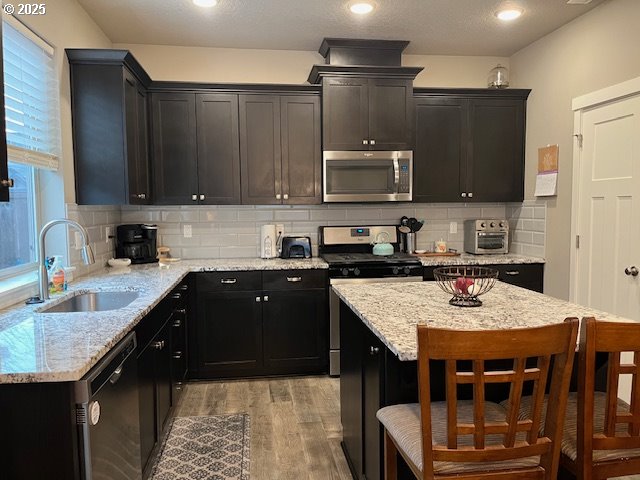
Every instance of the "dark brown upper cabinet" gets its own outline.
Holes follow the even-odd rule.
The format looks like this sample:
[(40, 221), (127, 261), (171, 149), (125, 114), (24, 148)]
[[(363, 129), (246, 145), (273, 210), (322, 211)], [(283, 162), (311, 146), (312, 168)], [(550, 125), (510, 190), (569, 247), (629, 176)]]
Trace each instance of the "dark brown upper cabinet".
[(414, 202), (501, 202), (522, 201), (524, 197), (524, 164), (526, 101), (530, 90), (440, 89), (417, 89), (415, 98), (416, 120), (416, 146), (414, 154)]
[(152, 92), (153, 172), (155, 183), (155, 203), (160, 204), (184, 205), (189, 204), (240, 204), (240, 194), (238, 119), (238, 95), (228, 94), (202, 94), (175, 92)]
[(321, 204), (321, 151), (320, 128), (320, 102), (317, 95), (283, 95), (249, 94), (239, 96), (240, 124), (240, 149), (243, 204)]
[(324, 77), (323, 82), (323, 150), (413, 150), (414, 112), (412, 79), (393, 78)]
[(6, 135), (5, 126), (4, 93), (4, 83), (2, 53), (2, 23), (0, 20), (0, 97), (2, 100), (0, 103), (0, 202), (9, 202), (9, 190), (11, 183), (8, 175)]
[(77, 204), (98, 205), (146, 204), (151, 203), (151, 194), (149, 170), (147, 86), (151, 83), (149, 77), (129, 52), (124, 50), (67, 49), (66, 53), (70, 63), (72, 102), (76, 197)]

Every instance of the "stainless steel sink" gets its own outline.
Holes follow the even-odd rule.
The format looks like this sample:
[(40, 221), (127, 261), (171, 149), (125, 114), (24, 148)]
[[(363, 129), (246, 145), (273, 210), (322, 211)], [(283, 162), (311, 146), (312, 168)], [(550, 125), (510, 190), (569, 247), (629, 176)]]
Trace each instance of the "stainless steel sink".
[(89, 292), (76, 295), (57, 304), (40, 310), (40, 313), (65, 313), (82, 312), (105, 311), (121, 309), (131, 304), (134, 300), (138, 298), (139, 293), (134, 291), (101, 291), (99, 292)]

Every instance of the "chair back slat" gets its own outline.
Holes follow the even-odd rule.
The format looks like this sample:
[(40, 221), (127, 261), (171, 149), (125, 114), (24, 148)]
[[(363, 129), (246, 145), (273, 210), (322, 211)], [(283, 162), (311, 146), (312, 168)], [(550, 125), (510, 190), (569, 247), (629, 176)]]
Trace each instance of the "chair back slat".
[(617, 398), (619, 384), (620, 366), (620, 352), (610, 352), (608, 362), (607, 391), (605, 414), (605, 423), (604, 430), (606, 435), (611, 437), (615, 436), (617, 409)]
[(640, 352), (636, 351), (634, 353), (634, 363), (630, 367), (632, 374), (631, 399), (631, 414), (633, 415), (634, 421), (629, 426), (629, 434), (633, 436), (640, 436), (640, 381), (637, 380), (640, 373)]
[(474, 434), (474, 445), (476, 449), (484, 449), (485, 445), (485, 396), (484, 373), (484, 362), (481, 360), (473, 360), (474, 381), (473, 398), (475, 431)]
[[(538, 434), (552, 357), (554, 361), (554, 376), (562, 379), (555, 382), (557, 396), (549, 401), (551, 410), (566, 400), (577, 335), (577, 319), (567, 319), (564, 323), (538, 328), (489, 331), (458, 331), (418, 326), (418, 366), (421, 397), (421, 417), (423, 432), (432, 430), (431, 409), (422, 399), (429, 399), (430, 380), (422, 375), (430, 360), (444, 360), (447, 402), (446, 439), (442, 438), (441, 444), (423, 440), (424, 472), (432, 471), (432, 465), (426, 465), (427, 461), (469, 462), (473, 461), (492, 462), (538, 455), (545, 460), (545, 469), (557, 463), (562, 424), (556, 424), (542, 435)], [(510, 383), (508, 404), (504, 418), (496, 418), (496, 410), (487, 410), (485, 391), (487, 384)], [(532, 382), (535, 396), (529, 418), (519, 419), (519, 413), (525, 382)], [(473, 411), (466, 410), (461, 415), (457, 392), (460, 385), (471, 385), (473, 392)], [(492, 369), (492, 360), (501, 360), (500, 369)], [(512, 361), (512, 370), (504, 368), (504, 360)]]
[(512, 447), (515, 445), (516, 435), (518, 431), (519, 424), (518, 419), (523, 388), (525, 375), (526, 359), (522, 358), (514, 359), (514, 367), (515, 375), (514, 382), (511, 384), (509, 398), (509, 403), (510, 409), (508, 415), (508, 428), (505, 440), (504, 445), (508, 447)]

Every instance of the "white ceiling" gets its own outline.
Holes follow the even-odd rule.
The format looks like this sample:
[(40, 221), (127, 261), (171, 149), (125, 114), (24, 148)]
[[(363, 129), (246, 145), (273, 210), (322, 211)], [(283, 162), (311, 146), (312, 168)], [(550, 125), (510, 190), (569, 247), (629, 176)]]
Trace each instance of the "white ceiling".
[[(195, 7), (191, 0), (77, 0), (114, 43), (134, 43), (168, 45), (298, 50), (317, 50), (324, 37), (392, 39), (412, 41), (405, 53), (419, 54), (508, 56), (596, 6), (606, 0), (593, 0), (589, 5), (568, 5), (566, 0), (376, 0), (377, 9), (365, 17), (353, 15), (348, 9), (348, 0), (220, 0), (212, 10)], [(524, 9), (524, 15), (511, 23), (503, 23), (494, 16), (495, 12), (503, 5), (513, 5)]]

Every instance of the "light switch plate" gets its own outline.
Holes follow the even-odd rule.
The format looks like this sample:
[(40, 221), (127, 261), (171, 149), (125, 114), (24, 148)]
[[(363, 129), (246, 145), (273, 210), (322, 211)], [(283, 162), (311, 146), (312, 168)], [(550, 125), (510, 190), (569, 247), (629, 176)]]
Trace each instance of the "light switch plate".
[(108, 243), (110, 242), (114, 234), (113, 229), (114, 228), (110, 226), (106, 226), (105, 229), (105, 242)]
[(184, 238), (192, 238), (192, 225), (188, 224), (184, 224), (186, 225), (183, 225), (183, 234)]
[(456, 234), (458, 229), (457, 228), (457, 222), (450, 222), (450, 234)]

